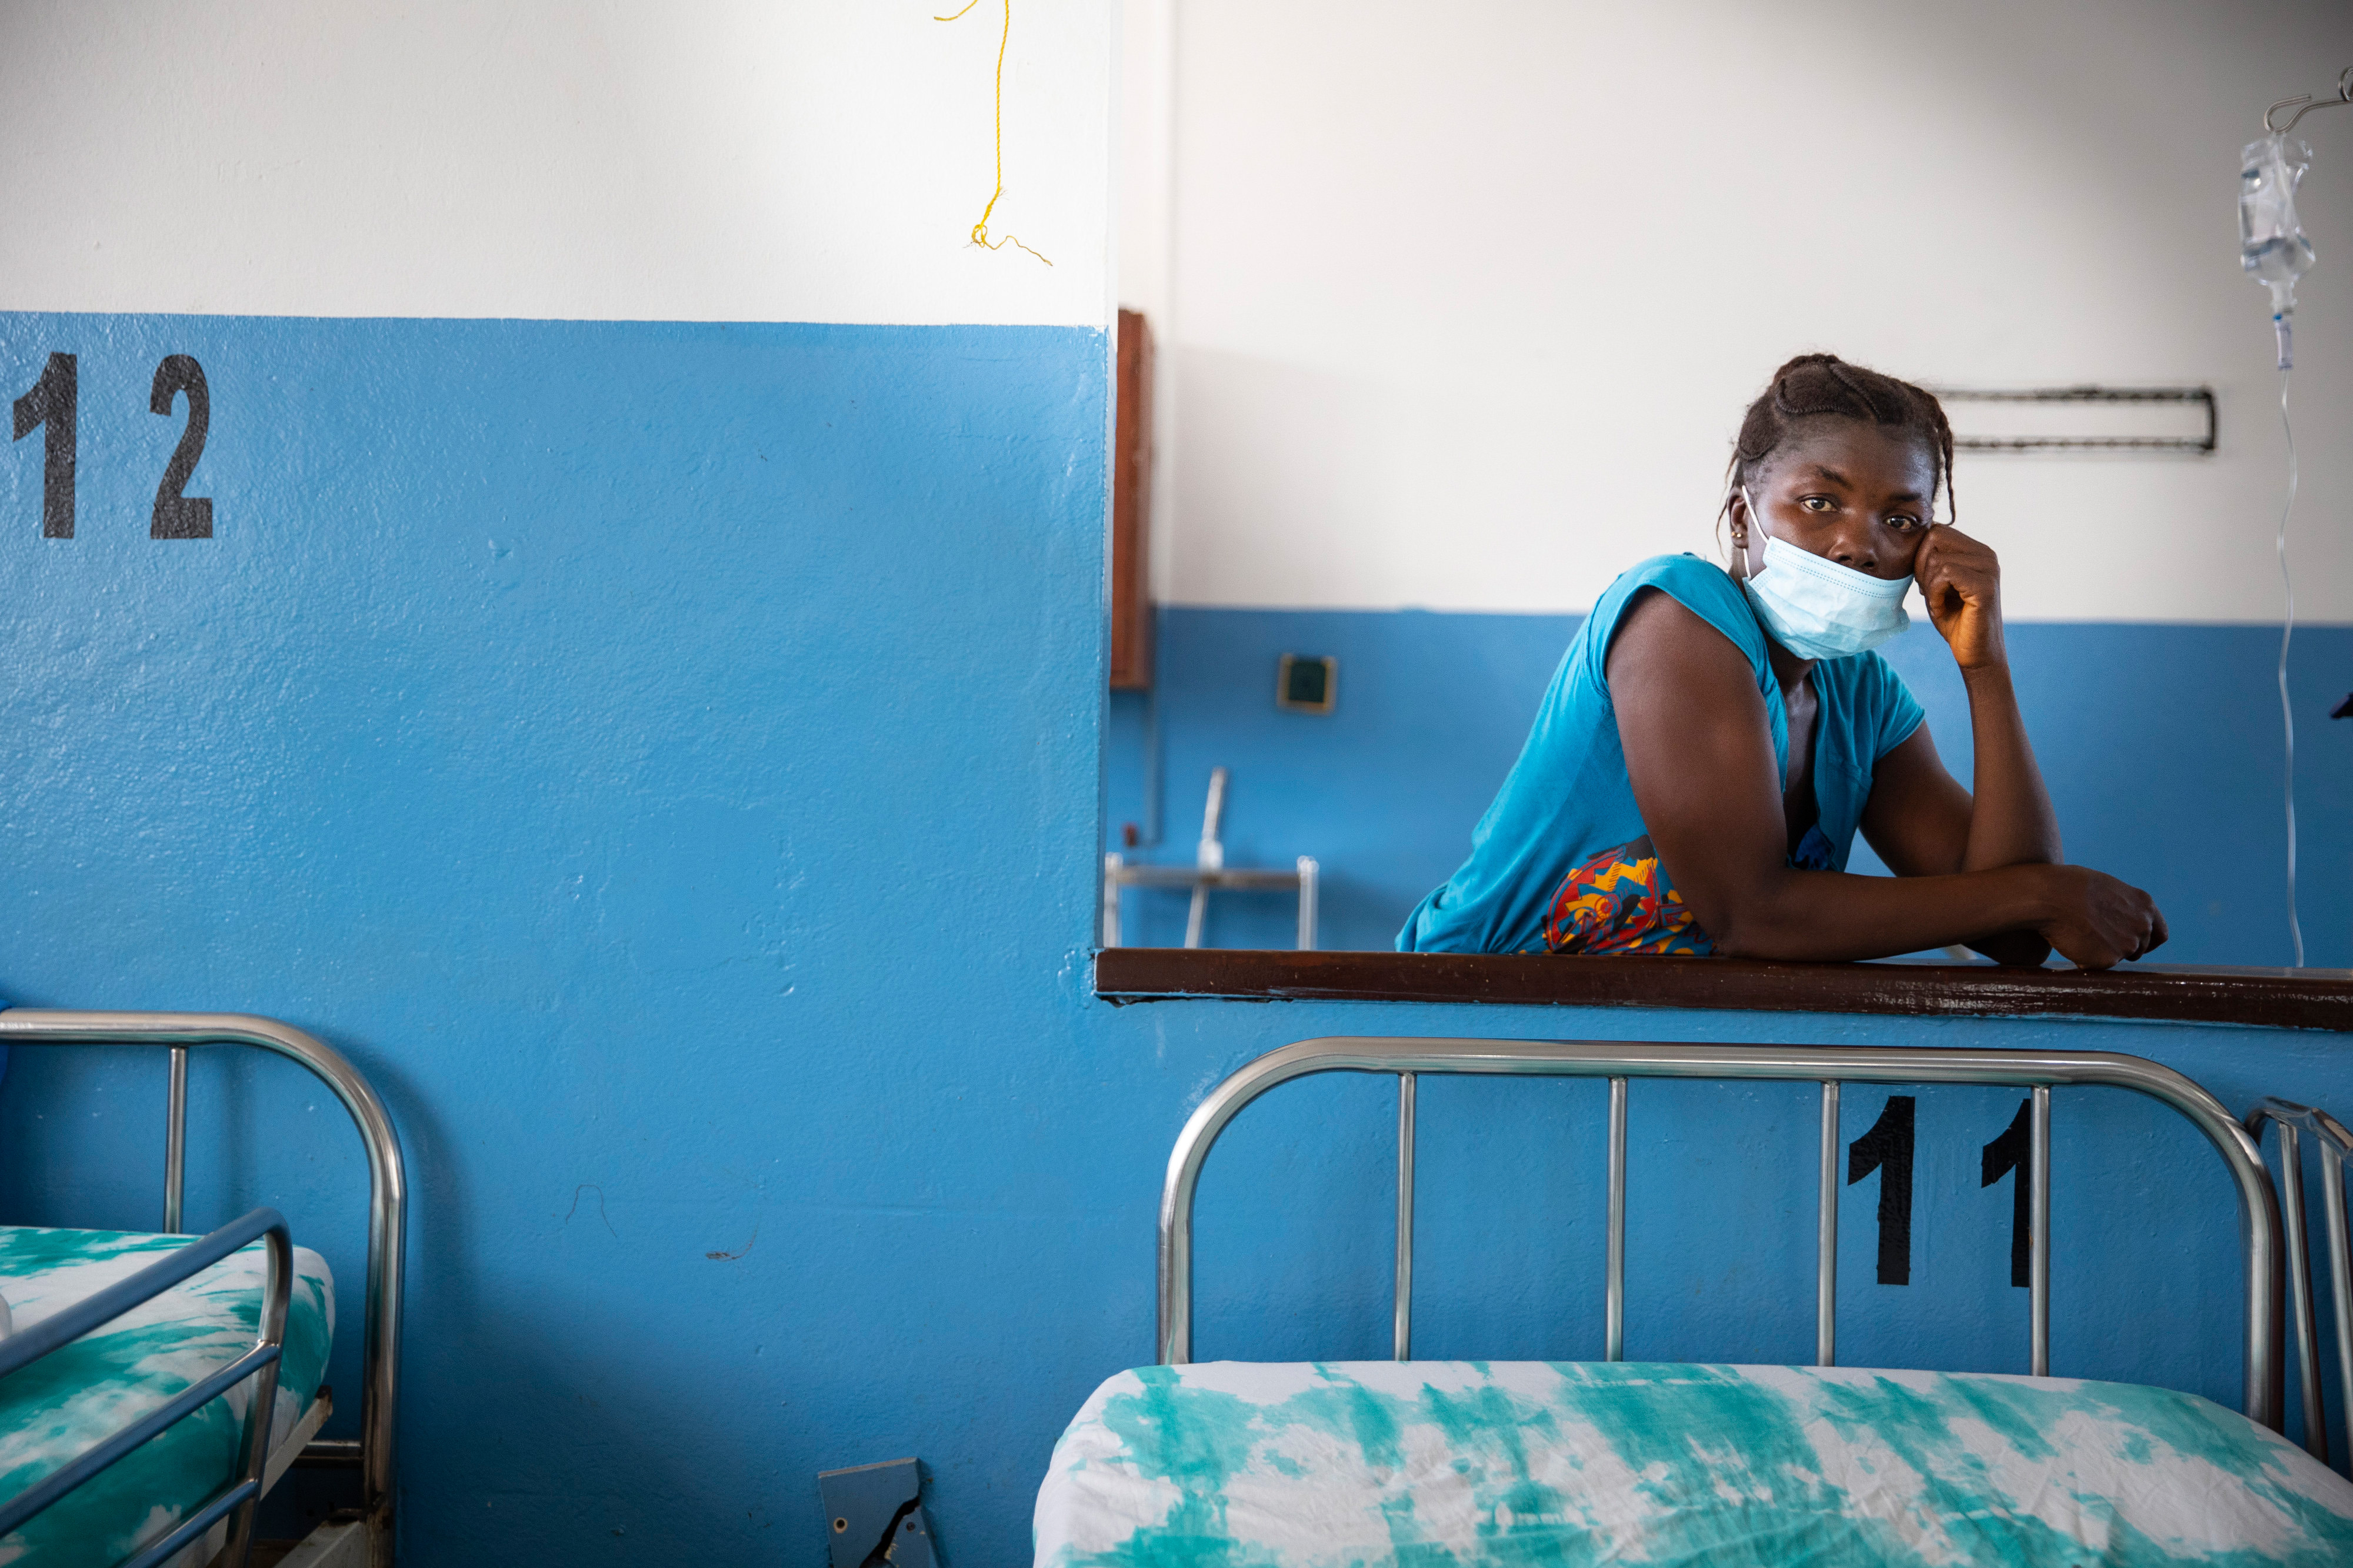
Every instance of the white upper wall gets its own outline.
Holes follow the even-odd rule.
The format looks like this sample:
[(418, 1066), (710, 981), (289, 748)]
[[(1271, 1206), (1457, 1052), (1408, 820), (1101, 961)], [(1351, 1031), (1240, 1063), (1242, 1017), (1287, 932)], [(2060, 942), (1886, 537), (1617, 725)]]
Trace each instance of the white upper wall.
[[(1128, 0), (1123, 295), (1155, 314), (1164, 350), (1157, 578), (1164, 597), (1189, 604), (1558, 610), (1588, 607), (1618, 570), (1654, 552), (1709, 550), (1731, 438), (1742, 410), (1782, 358), (1817, 348), (1918, 380), (1961, 385), (2211, 383), (2221, 397), (2221, 450), (2212, 458), (1963, 456), (1960, 521), (2003, 552), (2010, 612), (2037, 618), (2262, 619), (2279, 613), (2272, 538), (2284, 479), (2265, 294), (2237, 269), (2236, 159), (2274, 99), (2327, 89), (2353, 57), (2353, 11), (2339, 1), (2232, 7), (2129, 0), (1808, 0), (1770, 7), (1736, 0), (1315, 4), (1301, 0)], [(2293, 537), (2302, 613), (2353, 620), (2353, 109), (2304, 122), (2317, 154), (2303, 208), (2321, 260), (2303, 289), (2295, 395), (2305, 488)], [(1165, 121), (1136, 89), (1173, 82)], [(1168, 58), (1132, 58), (1173, 36)]]
[(682, 0), (680, 4), (454, 0), (367, 5), (284, 0), (21, 0), (0, 10), (0, 145), (41, 152), (0, 162), (0, 308), (105, 311), (1103, 325), (1108, 310), (1111, 63), (1117, 14), (1095, 0), (1013, 0), (1004, 67), (1004, 194), (990, 222), (1052, 259), (976, 249), (967, 238), (994, 186), (994, 80), (1007, 0), (981, 0), (960, 21), (937, 23), (932, 0)]

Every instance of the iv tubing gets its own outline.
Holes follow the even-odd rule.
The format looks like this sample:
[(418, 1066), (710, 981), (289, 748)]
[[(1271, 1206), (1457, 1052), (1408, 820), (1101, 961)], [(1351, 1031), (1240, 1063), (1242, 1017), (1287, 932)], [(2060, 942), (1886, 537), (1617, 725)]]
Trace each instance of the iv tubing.
[(2305, 949), (2297, 916), (2295, 882), (2297, 837), (2294, 787), (2295, 734), (2287, 677), (2287, 662), (2295, 619), (2295, 601), (2287, 552), (2287, 528), (2296, 496), (2298, 473), (2292, 426), (2288, 415), (2289, 367), (2282, 360), (2280, 407), (2288, 458), (2287, 490), (2276, 533), (2276, 548), (2284, 595), (2284, 613), (2277, 670), (2284, 742), (2284, 801), (2286, 837), (2286, 903), (2295, 968), (2305, 966)]

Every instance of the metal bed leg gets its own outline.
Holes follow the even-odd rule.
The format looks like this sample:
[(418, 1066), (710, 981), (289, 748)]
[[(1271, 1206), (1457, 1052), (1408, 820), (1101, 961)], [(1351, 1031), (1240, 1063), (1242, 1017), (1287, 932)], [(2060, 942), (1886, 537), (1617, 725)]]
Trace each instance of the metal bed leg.
[[(2324, 1213), (2328, 1233), (2331, 1283), (2340, 1380), (2348, 1423), (2353, 1423), (2353, 1237), (2348, 1237), (2342, 1154), (2327, 1140), (2323, 1138)], [(2353, 1424), (2348, 1425), (2348, 1449), (2353, 1449)]]
[(2279, 1124), (2281, 1159), (2280, 1197), (2288, 1272), (2290, 1311), (2295, 1348), (2306, 1451), (2325, 1464), (2328, 1462), (2307, 1240), (2307, 1215), (2302, 1181), (2300, 1134), (2294, 1123), (2283, 1121)]
[(1838, 1220), (1841, 1083), (1835, 1079), (1822, 1082), (1819, 1195), (1817, 1365), (1828, 1367), (1836, 1365), (1835, 1337), (1837, 1279)]
[(163, 1229), (165, 1234), (180, 1234), (183, 1226), (188, 1051), (185, 1046), (173, 1046), (169, 1051), (169, 1068)]
[(1622, 1077), (1609, 1078), (1605, 1304), (1605, 1361), (1623, 1361), (1624, 1271), (1628, 1079)]
[(1417, 1080), (1415, 1073), (1399, 1073), (1397, 1210), (1393, 1341), (1395, 1361), (1403, 1362), (1410, 1360), (1414, 1182)]
[(1124, 858), (1115, 852), (1105, 853), (1101, 911), (1102, 944), (1104, 948), (1116, 948), (1122, 945), (1120, 923), (1120, 875)]
[(2030, 1290), (2030, 1346), (2031, 1376), (2049, 1377), (2050, 1272), (2050, 1089), (2048, 1085), (2036, 1085), (2031, 1088), (2030, 1131), (2031, 1142)]
[[(1221, 766), (1212, 770), (1206, 804), (1202, 832), (1197, 854), (1197, 867), (1204, 871), (1222, 868), (1224, 859), (1219, 830), (1229, 771)], [(1203, 945), (1206, 920), (1208, 884), (1202, 881), (1194, 886), (1188, 910), (1184, 947), (1196, 950)]]

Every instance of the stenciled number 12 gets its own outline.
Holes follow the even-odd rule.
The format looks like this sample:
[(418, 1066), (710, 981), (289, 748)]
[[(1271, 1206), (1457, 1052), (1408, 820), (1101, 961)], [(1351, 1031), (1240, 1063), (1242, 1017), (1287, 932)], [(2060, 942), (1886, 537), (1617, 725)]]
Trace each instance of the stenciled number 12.
[[(212, 500), (186, 496), (184, 489), (203, 452), (209, 428), (209, 395), (203, 369), (194, 356), (174, 353), (158, 364), (151, 390), (151, 412), (168, 417), (179, 395), (187, 397), (187, 421), (154, 496), (150, 536), (158, 539), (204, 539), (213, 537)], [(40, 379), (14, 404), (14, 439), (21, 440), (37, 427), (44, 430), (43, 537), (70, 539), (75, 535), (78, 402), (78, 359), (72, 353), (51, 353)]]

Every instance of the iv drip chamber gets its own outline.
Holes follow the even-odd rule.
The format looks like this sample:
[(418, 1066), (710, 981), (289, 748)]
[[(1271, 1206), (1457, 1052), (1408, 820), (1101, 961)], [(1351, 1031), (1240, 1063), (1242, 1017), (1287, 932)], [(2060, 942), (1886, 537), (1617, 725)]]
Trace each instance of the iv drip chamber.
[(2269, 288), (2279, 340), (2279, 364), (2284, 370), (2292, 364), (2290, 321), (2294, 310), (2295, 281), (2315, 264), (2315, 250), (2303, 232), (2295, 204), (2295, 190), (2311, 160), (2311, 149), (2301, 140), (2276, 133), (2248, 144), (2242, 152), (2239, 209), (2242, 269)]

